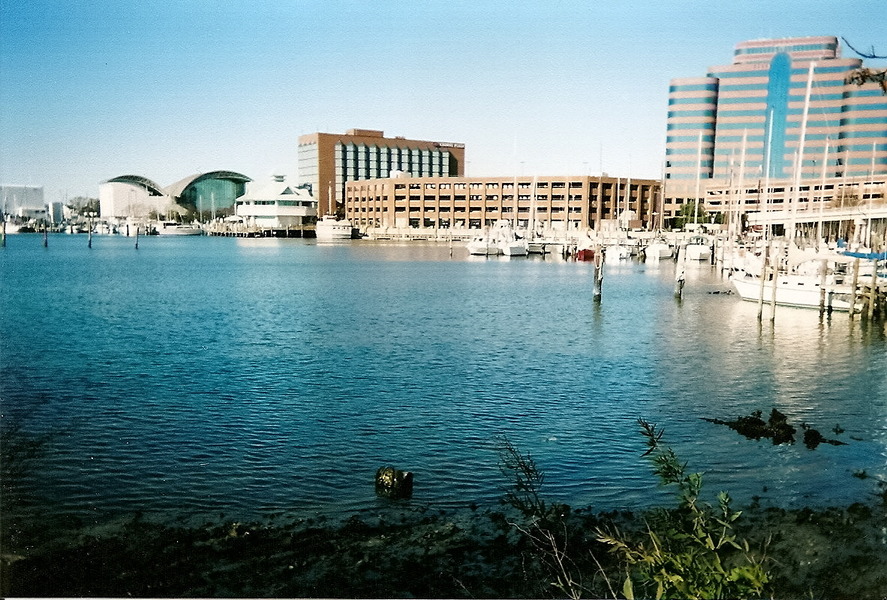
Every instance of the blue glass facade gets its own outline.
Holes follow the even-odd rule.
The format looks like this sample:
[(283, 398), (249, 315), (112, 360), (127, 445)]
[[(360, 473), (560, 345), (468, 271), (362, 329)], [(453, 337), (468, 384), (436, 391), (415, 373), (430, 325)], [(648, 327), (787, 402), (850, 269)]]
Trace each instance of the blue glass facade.
[[(826, 176), (848, 177), (887, 172), (887, 101), (876, 83), (861, 87), (844, 82), (849, 71), (862, 65), (861, 59), (841, 57), (836, 37), (811, 37), (742, 42), (737, 47), (732, 64), (713, 68), (703, 77), (672, 80), (669, 88), (665, 176), (667, 180), (691, 182), (698, 178), (729, 182), (741, 167), (744, 173), (775, 179), (790, 179), (797, 173), (803, 178), (822, 177), (822, 165), (826, 165)], [(810, 85), (809, 101), (807, 96), (808, 78)]]

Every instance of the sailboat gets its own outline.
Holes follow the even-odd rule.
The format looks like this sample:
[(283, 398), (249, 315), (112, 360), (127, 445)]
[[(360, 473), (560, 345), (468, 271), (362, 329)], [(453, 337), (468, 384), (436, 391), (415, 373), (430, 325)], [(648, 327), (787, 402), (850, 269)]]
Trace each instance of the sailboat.
[[(333, 214), (324, 214), (316, 223), (316, 227), (315, 231), (316, 239), (323, 241), (340, 240), (352, 239), (354, 231), (352, 223), (348, 220), (340, 220)], [(329, 192), (329, 197), (332, 198), (332, 188), (330, 185)]]
[[(793, 258), (797, 247), (789, 248), (787, 263), (789, 268), (784, 272), (777, 270), (766, 273), (761, 259), (752, 259), (745, 264), (738, 267), (731, 275), (731, 282), (740, 298), (747, 301), (764, 302), (772, 302), (781, 306), (808, 308), (823, 308), (830, 311), (850, 311), (854, 293), (853, 286), (847, 283), (846, 264), (848, 260), (836, 254), (827, 259), (821, 256)], [(852, 310), (857, 311), (862, 308), (858, 301)]]

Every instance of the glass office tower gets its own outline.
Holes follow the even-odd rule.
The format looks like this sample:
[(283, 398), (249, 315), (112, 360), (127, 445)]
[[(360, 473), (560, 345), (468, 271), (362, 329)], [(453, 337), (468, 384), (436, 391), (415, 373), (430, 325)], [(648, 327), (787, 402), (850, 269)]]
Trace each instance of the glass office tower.
[(871, 176), (887, 173), (887, 98), (877, 84), (844, 84), (849, 71), (863, 65), (860, 58), (842, 58), (836, 37), (806, 37), (747, 41), (736, 45), (732, 64), (711, 67), (705, 77), (674, 79), (670, 84), (665, 166), (666, 204), (679, 204), (704, 195), (707, 185), (725, 185), (740, 175), (749, 181)]

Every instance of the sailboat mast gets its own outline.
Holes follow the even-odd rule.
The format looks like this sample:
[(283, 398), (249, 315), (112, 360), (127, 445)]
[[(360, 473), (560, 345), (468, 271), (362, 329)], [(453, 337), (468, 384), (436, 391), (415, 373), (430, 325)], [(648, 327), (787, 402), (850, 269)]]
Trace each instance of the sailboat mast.
[(745, 184), (744, 179), (745, 161), (747, 146), (747, 129), (744, 129), (742, 138), (738, 182), (738, 204), (736, 217), (733, 224), (735, 230), (733, 234), (738, 238), (741, 233), (741, 216), (743, 212), (745, 201)]
[(823, 214), (825, 198), (825, 185), (827, 169), (829, 146), (829, 138), (826, 136), (824, 149), (821, 182), (821, 189), (819, 207), (819, 216), (817, 224), (817, 251), (819, 246), (823, 239)]
[(793, 198), (790, 210), (790, 225), (787, 234), (789, 241), (793, 240), (795, 236), (796, 216), (797, 205), (800, 199), (800, 183), (802, 176), (806, 131), (808, 118), (809, 106), (815, 62), (811, 61), (809, 66), (803, 110), (799, 143), (796, 153)]
[(764, 169), (764, 200), (765, 206), (764, 211), (760, 211), (765, 215), (764, 233), (764, 240), (768, 240), (772, 234), (772, 215), (769, 214), (770, 208), (770, 200), (769, 196), (770, 192), (770, 168), (772, 147), (773, 115), (773, 110), (771, 109), (769, 118)]
[(699, 201), (701, 182), (701, 164), (702, 142), (702, 132), (700, 132), (698, 138), (698, 152), (697, 157), (696, 182), (694, 208), (694, 225), (698, 225), (699, 209)]

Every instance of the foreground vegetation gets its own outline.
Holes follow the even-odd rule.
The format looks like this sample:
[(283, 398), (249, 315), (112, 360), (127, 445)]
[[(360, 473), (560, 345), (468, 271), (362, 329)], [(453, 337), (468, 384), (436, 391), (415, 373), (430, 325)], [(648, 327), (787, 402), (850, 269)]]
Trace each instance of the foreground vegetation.
[(748, 507), (742, 512), (733, 509), (726, 493), (713, 506), (701, 500), (702, 477), (685, 469), (656, 426), (639, 422), (649, 450), (645, 456), (661, 483), (675, 489), (676, 506), (639, 513), (595, 513), (545, 501), (544, 477), (530, 457), (502, 439), (499, 464), (512, 482), (500, 506), (437, 512), (393, 502), (386, 508), (358, 514), (343, 522), (320, 519), (275, 523), (212, 523), (196, 527), (155, 523), (135, 516), (100, 530), (48, 522), (3, 523), (3, 596), (204, 597), (511, 597), (670, 598), (749, 597), (854, 599), (887, 597), (887, 518), (884, 502), (873, 494), (871, 503), (821, 510)]

